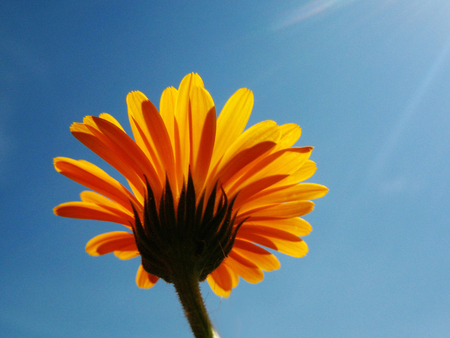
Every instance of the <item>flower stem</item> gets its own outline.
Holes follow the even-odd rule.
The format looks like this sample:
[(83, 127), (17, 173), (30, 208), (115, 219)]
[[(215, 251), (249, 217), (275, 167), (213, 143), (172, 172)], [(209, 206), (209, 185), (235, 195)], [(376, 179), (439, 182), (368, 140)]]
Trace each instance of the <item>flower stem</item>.
[(185, 313), (185, 315), (188, 320), (195, 337), (196, 338), (213, 338), (213, 333), (212, 326), (205, 307), (200, 291), (198, 276), (194, 273), (185, 267), (185, 268), (178, 269), (173, 277), (173, 283), (176, 290)]

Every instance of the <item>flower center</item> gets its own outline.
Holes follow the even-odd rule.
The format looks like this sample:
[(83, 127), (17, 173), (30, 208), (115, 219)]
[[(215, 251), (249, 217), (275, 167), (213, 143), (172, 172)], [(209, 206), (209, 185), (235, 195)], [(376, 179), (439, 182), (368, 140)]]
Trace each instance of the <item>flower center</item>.
[(229, 201), (224, 191), (217, 192), (217, 183), (206, 200), (204, 191), (197, 203), (196, 195), (192, 178), (189, 173), (188, 182), (184, 185), (176, 208), (168, 179), (158, 205), (151, 187), (147, 181), (147, 192), (142, 219), (134, 208), (135, 224), (133, 231), (138, 249), (141, 255), (143, 268), (149, 273), (163, 279), (167, 282), (173, 282), (174, 271), (179, 268), (192, 270), (201, 282), (222, 263), (232, 249), (237, 231), (243, 222), (234, 226), (236, 213), (233, 214), (233, 206), (235, 198)]

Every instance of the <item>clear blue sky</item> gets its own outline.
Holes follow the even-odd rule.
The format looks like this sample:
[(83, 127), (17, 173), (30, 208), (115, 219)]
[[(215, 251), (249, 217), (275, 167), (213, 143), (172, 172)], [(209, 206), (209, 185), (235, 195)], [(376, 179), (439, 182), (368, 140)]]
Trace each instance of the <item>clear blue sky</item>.
[(125, 97), (130, 90), (141, 90), (158, 106), (161, 92), (168, 86), (177, 86), (185, 74), (198, 71), (219, 109), (236, 89), (246, 87), (254, 91), (255, 104), (250, 124), (271, 118), (279, 123), (296, 122), (304, 130), (298, 145), (315, 147), (312, 157), (319, 169), (311, 181), (329, 186), (329, 195), (317, 201), (316, 209), (305, 217), (315, 229), (306, 239), (311, 252), (301, 260), (279, 254), (281, 270), (266, 273), (264, 281), (253, 286), (242, 280), (229, 299), (219, 299), (205, 284), (202, 289), (213, 321), (223, 338), (320, 337), (449, 337), (450, 327), (450, 257), (449, 253), (450, 165), (450, 2), (446, 0), (404, 0), (184, 1), (155, 4), (151, 1), (7, 1), (0, 3), (0, 187), (1, 191), (0, 282), (0, 337), (154, 337), (192, 337), (171, 284), (159, 283), (151, 290), (140, 290), (133, 281), (140, 260), (121, 261), (110, 255), (95, 258), (85, 254), (84, 245), (94, 235), (122, 228), (108, 223), (59, 218), (53, 215), (52, 208), (62, 202), (77, 200), (82, 187), (53, 171), (52, 157), (63, 156), (89, 160), (109, 170), (103, 163), (68, 132), (71, 122), (107, 111), (128, 128)]

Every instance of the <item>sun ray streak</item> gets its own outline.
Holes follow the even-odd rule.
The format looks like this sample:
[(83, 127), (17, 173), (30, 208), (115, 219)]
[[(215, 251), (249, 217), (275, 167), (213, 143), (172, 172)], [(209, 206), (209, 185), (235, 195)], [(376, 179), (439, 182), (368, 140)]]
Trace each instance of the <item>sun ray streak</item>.
[(417, 112), (417, 108), (428, 90), (432, 84), (444, 62), (448, 58), (450, 51), (450, 37), (449, 37), (427, 73), (424, 79), (413, 95), (409, 103), (398, 119), (398, 120), (382, 148), (375, 158), (369, 172), (369, 181), (372, 181), (378, 177), (384, 169), (393, 153), (397, 147), (409, 122)]
[(291, 26), (300, 22), (307, 19), (335, 8), (350, 4), (356, 0), (314, 0), (305, 4), (294, 10), (287, 15), (273, 26), (273, 30), (279, 30)]

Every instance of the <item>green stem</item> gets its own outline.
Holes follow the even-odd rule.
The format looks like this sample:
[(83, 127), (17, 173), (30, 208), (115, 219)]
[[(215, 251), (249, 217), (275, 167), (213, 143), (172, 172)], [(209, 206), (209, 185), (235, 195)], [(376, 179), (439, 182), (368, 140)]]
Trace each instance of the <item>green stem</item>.
[(173, 277), (173, 282), (186, 316), (188, 320), (195, 337), (196, 338), (213, 338), (212, 326), (205, 307), (200, 291), (198, 277), (192, 270), (184, 268), (178, 269)]

